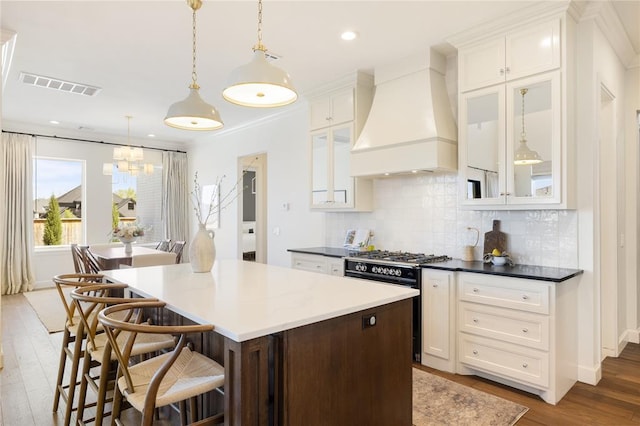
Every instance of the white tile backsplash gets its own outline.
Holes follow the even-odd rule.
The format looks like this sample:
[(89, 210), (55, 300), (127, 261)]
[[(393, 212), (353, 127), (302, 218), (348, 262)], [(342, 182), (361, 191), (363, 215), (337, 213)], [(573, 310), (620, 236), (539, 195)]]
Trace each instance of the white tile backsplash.
[(478, 228), (480, 234), (474, 257), (481, 259), (485, 233), (493, 229), (493, 220), (500, 220), (500, 230), (507, 234), (507, 249), (516, 263), (547, 266), (577, 268), (577, 212), (573, 210), (480, 211), (458, 209), (458, 187), (456, 174), (434, 174), (378, 179), (374, 180), (374, 211), (365, 213), (326, 213), (326, 242), (328, 246), (341, 247), (347, 229), (360, 228), (370, 228), (374, 234), (373, 244), (380, 249), (443, 254), (458, 258), (462, 257), (464, 246), (474, 244), (475, 232), (466, 228)]

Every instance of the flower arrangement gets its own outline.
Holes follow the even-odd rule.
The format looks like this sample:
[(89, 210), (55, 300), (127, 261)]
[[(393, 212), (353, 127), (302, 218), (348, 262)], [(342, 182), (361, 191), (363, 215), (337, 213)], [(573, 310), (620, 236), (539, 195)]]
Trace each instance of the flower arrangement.
[(127, 238), (127, 239), (139, 237), (144, 235), (144, 228), (134, 223), (129, 224), (125, 224), (117, 227), (113, 229), (112, 236), (115, 238)]

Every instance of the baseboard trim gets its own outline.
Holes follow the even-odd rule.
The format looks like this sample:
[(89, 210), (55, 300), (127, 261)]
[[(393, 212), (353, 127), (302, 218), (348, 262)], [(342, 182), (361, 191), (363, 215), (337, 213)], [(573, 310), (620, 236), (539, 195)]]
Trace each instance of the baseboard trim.
[(636, 344), (640, 343), (640, 329), (630, 329), (626, 331), (627, 342), (632, 343), (636, 343)]
[(596, 386), (602, 377), (602, 373), (601, 366), (602, 365), (598, 364), (590, 368), (582, 366), (578, 366), (578, 381), (584, 383)]

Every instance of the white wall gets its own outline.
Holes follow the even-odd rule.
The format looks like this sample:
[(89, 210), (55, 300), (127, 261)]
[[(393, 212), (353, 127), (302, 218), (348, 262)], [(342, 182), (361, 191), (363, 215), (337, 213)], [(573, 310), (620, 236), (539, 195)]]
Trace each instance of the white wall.
[[(200, 184), (212, 184), (218, 176), (226, 175), (221, 191), (223, 196), (234, 186), (238, 172), (238, 157), (259, 153), (267, 153), (267, 264), (290, 266), (290, 255), (286, 250), (290, 248), (324, 245), (324, 214), (310, 212), (309, 205), (310, 170), (308, 105), (303, 98), (275, 120), (266, 120), (250, 127), (225, 133), (224, 131), (201, 138), (188, 148), (189, 170), (191, 177), (197, 170)], [(215, 242), (218, 258), (237, 258), (239, 231), (237, 204), (233, 203), (221, 212), (221, 226), (215, 232)], [(192, 233), (195, 233), (195, 214), (192, 218)], [(286, 203), (290, 206), (287, 211), (281, 206)], [(192, 181), (189, 190), (193, 189)]]

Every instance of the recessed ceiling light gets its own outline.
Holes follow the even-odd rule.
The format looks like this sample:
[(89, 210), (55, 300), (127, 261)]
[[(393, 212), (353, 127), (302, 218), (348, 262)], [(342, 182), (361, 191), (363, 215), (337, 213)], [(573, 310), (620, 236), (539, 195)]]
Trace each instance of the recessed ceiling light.
[(60, 124), (60, 122), (56, 120), (50, 120), (49, 122), (50, 124), (54, 124), (55, 125)]
[(151, 138), (155, 137), (157, 135), (153, 134), (148, 134), (147, 136)]
[(357, 38), (358, 37), (358, 33), (357, 32), (348, 30), (349, 31), (346, 31), (341, 34), (341, 38), (346, 41), (351, 41)]

